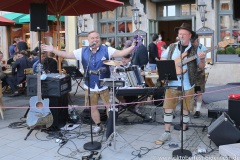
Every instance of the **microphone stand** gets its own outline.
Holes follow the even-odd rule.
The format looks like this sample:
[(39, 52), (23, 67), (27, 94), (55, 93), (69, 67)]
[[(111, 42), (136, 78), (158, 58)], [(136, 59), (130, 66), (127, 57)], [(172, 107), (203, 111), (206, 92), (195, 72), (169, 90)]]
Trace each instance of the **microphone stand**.
[(96, 141), (93, 141), (92, 125), (92, 123), (93, 119), (92, 121), (91, 106), (90, 91), (90, 80), (89, 67), (91, 58), (93, 54), (92, 51), (90, 57), (89, 55), (88, 64), (86, 70), (86, 72), (84, 76), (86, 81), (87, 78), (88, 84), (88, 103), (90, 107), (90, 130), (91, 138), (91, 142), (88, 142), (84, 144), (83, 148), (86, 150), (92, 151), (93, 150), (99, 150), (101, 147), (101, 143)]
[[(181, 113), (180, 117), (181, 131), (181, 148), (173, 151), (172, 156), (175, 158), (181, 158), (179, 159), (185, 158), (183, 159), (187, 158), (192, 157), (192, 155), (191, 151), (184, 149), (183, 148), (183, 98), (185, 94), (184, 92), (183, 77), (183, 65), (181, 65), (181, 88), (182, 92), (181, 105)], [(180, 49), (180, 54), (181, 64), (183, 64), (182, 61), (183, 63), (182, 57), (183, 59), (182, 54), (182, 44), (180, 39), (180, 46), (179, 51)]]

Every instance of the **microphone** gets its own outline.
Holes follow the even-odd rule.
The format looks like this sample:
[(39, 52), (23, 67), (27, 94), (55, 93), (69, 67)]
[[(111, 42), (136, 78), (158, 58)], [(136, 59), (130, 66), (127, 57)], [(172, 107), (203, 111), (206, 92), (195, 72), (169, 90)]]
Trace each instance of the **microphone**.
[(176, 38), (176, 42), (177, 40), (180, 45), (181, 43), (182, 45), (183, 41), (181, 38), (177, 37)]
[(94, 42), (90, 45), (88, 46), (91, 47), (92, 47), (96, 45), (96, 42)]

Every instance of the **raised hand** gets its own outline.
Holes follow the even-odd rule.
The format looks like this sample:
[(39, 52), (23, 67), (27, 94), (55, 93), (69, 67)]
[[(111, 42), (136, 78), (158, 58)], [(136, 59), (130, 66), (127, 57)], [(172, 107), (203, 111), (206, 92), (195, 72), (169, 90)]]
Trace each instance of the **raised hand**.
[(53, 52), (54, 48), (52, 45), (53, 44), (48, 45), (44, 44), (41, 44), (41, 47), (42, 51)]
[(136, 35), (134, 35), (133, 40), (132, 46), (133, 44), (135, 47), (136, 50), (142, 43), (142, 38), (140, 36)]

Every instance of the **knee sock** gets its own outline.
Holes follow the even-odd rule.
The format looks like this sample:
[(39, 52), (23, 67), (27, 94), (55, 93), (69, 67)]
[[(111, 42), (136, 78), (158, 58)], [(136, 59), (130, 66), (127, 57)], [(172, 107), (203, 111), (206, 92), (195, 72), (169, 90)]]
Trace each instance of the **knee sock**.
[(203, 102), (197, 102), (196, 111), (200, 111), (202, 103)]

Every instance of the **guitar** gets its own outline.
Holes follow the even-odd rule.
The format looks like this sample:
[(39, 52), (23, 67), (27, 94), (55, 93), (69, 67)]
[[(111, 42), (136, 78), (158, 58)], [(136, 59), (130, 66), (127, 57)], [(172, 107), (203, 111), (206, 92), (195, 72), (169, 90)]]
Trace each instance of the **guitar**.
[(37, 77), (37, 96), (34, 96), (30, 98), (30, 109), (27, 115), (27, 117), (26, 121), (28, 126), (33, 129), (33, 128), (38, 127), (45, 128), (49, 128), (53, 123), (53, 117), (51, 112), (49, 108), (49, 100), (48, 98), (42, 99), (41, 92), (41, 72), (42, 64), (40, 63), (38, 63), (37, 68), (38, 72)]
[[(174, 60), (175, 64), (176, 70), (177, 75), (180, 75), (182, 72), (182, 66), (186, 65), (189, 62), (196, 59), (197, 57), (198, 59), (198, 55), (197, 54), (186, 59), (184, 59), (187, 55), (189, 53), (185, 52), (183, 54)], [(213, 50), (217, 49), (218, 47), (223, 48), (224, 48), (231, 43), (234, 43), (234, 39), (227, 39), (227, 40), (219, 42), (218, 45), (214, 46), (214, 47), (209, 49), (205, 51), (202, 52), (206, 53), (211, 52)], [(184, 69), (183, 72), (184, 73), (188, 70)], [(181, 60), (181, 56), (182, 58), (182, 63)]]

